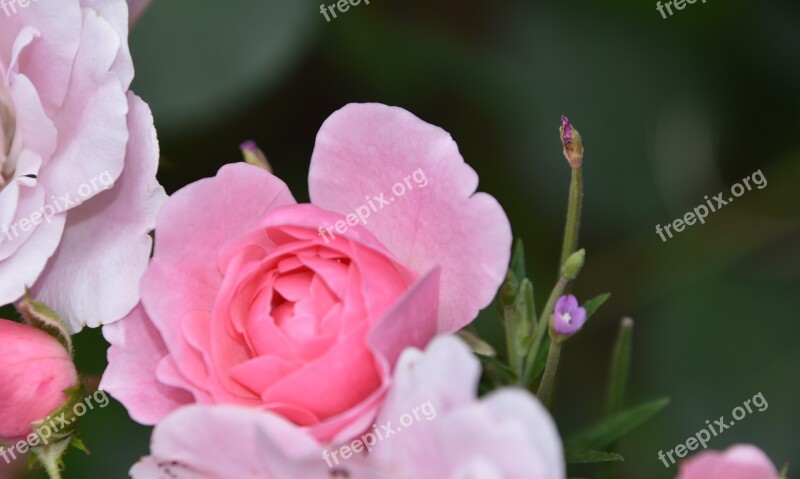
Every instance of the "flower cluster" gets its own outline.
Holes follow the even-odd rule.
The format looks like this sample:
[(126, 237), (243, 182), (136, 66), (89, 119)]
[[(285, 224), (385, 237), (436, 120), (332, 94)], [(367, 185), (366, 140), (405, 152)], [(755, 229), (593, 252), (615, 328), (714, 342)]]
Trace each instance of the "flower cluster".
[[(156, 179), (158, 140), (148, 105), (128, 90), (134, 75), (127, 30), (148, 2), (117, 0), (35, 1), (3, 21), (0, 32), (0, 229), (0, 304), (16, 307), (22, 321), (0, 319), (0, 445), (34, 455), (52, 479), (60, 478), (62, 453), (71, 445), (84, 448), (76, 436), (76, 400), (98, 387), (114, 396), (137, 423), (154, 426), (150, 453), (129, 470), (134, 479), (326, 478), (375, 479), (434, 479), (451, 478), (566, 479), (568, 461), (584, 463), (622, 461), (612, 446), (621, 436), (663, 408), (664, 399), (626, 410), (625, 388), (630, 362), (633, 320), (623, 320), (613, 353), (607, 409), (596, 427), (565, 441), (551, 415), (561, 350), (610, 296), (605, 293), (582, 303), (570, 292), (586, 261), (586, 250), (578, 248), (583, 195), (584, 140), (568, 119), (562, 116), (560, 138), (572, 174), (559, 272), (542, 309), (537, 311), (521, 242), (512, 250), (512, 226), (497, 199), (478, 190), (478, 174), (466, 163), (450, 134), (403, 109), (375, 103), (350, 104), (333, 113), (319, 129), (308, 176), (311, 203), (299, 204), (252, 141), (242, 144), (245, 161), (225, 164), (216, 175), (185, 186), (168, 198)], [(724, 453), (705, 452), (680, 465), (679, 479), (777, 479), (778, 473), (764, 453), (752, 446), (737, 446)], [(72, 335), (86, 326), (101, 327), (109, 344), (108, 366), (99, 382), (78, 374), (73, 359)], [(498, 308), (506, 338), (504, 355), (467, 328), (491, 304)], [(63, 424), (47, 444), (38, 444), (42, 429), (59, 418)], [(0, 462), (0, 476), (19, 465)], [(394, 197), (367, 196), (391, 189)]]

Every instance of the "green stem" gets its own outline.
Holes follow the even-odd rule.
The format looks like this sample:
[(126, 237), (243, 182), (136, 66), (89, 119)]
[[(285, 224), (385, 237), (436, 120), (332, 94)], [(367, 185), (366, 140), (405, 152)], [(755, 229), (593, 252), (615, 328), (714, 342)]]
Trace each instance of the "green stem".
[(551, 401), (553, 388), (559, 363), (561, 348), (561, 342), (551, 336), (551, 344), (544, 373), (542, 379), (537, 395), (542, 403), (549, 408)]
[(503, 313), (509, 359), (509, 363), (512, 369), (519, 379), (522, 372), (521, 367), (522, 362), (516, 337), (517, 333), (516, 320), (516, 312), (514, 306), (503, 306)]
[(559, 267), (562, 267), (571, 254), (575, 252), (577, 248), (578, 236), (580, 225), (583, 197), (583, 177), (581, 168), (573, 168), (572, 173), (565, 230), (560, 264)]
[(50, 479), (63, 479), (60, 473), (60, 469), (57, 463), (53, 462), (43, 462), (46, 471)]
[(539, 322), (537, 326), (536, 335), (528, 354), (523, 374), (519, 385), (525, 387), (529, 385), (532, 378), (529, 377), (532, 372), (540, 348), (550, 322), (550, 318), (553, 312), (556, 302), (563, 292), (568, 282), (567, 278), (561, 277), (554, 287), (549, 297), (539, 318)]

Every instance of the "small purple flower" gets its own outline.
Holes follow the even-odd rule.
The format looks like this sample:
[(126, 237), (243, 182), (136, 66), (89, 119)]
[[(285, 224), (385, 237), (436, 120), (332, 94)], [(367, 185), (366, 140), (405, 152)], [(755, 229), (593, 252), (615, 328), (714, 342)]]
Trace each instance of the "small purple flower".
[(564, 295), (559, 298), (555, 306), (554, 313), (554, 327), (555, 331), (559, 336), (568, 337), (574, 334), (580, 330), (586, 321), (586, 310), (579, 306), (578, 301), (574, 295)]
[(572, 126), (567, 116), (562, 115), (561, 118), (562, 129), (562, 133), (564, 145), (568, 147), (572, 142)]

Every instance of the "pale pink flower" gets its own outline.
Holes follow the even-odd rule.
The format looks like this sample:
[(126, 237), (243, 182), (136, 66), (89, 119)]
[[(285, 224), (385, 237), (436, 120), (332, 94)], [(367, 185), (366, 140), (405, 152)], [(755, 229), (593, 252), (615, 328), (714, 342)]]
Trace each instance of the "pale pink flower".
[[(222, 167), (217, 176), (189, 185), (171, 197), (158, 218), (154, 258), (142, 281), (142, 302), (129, 317), (104, 331), (112, 345), (102, 386), (120, 400), (139, 423), (155, 424), (176, 407), (191, 403), (240, 405), (275, 412), (326, 440), (349, 436), (369, 426), (390, 382), (391, 370), (400, 352), (408, 346), (422, 347), (437, 333), (455, 331), (470, 322), (492, 299), (504, 275), (510, 253), (511, 233), (507, 218), (495, 198), (475, 191), (478, 176), (463, 161), (450, 135), (401, 109), (375, 104), (353, 105), (334, 113), (321, 128), (311, 163), (309, 185), (313, 204), (297, 205), (283, 182), (261, 168), (241, 163)], [(373, 211), (365, 225), (346, 219), (376, 195), (390, 191), (399, 182), (406, 192)], [(349, 221), (347, 232), (323, 237), (319, 229)], [(428, 185), (411, 182), (412, 172), (423, 172)]]
[(676, 479), (777, 479), (779, 474), (774, 465), (767, 455), (757, 447), (750, 445), (735, 445), (723, 452), (715, 451), (708, 451), (702, 452), (684, 461), (680, 465), (679, 473)]
[(520, 389), (499, 389), (478, 400), (477, 389), (480, 373), (480, 364), (465, 344), (454, 337), (442, 337), (433, 341), (425, 353), (411, 349), (405, 351), (398, 362), (394, 383), (376, 421), (384, 435), (388, 435), (387, 424), (393, 433), (377, 443), (369, 457), (370, 465), (376, 469), (402, 471), (397, 477), (408, 479), (457, 479), (471, 477), (515, 479), (565, 479), (565, 467), (563, 447), (554, 422), (546, 410), (532, 394)]
[(77, 331), (85, 324), (95, 326), (117, 320), (131, 311), (138, 299), (138, 284), (148, 260), (151, 244), (148, 233), (152, 228), (156, 212), (166, 196), (154, 178), (159, 154), (150, 109), (128, 90), (134, 71), (128, 47), (128, 4), (123, 0), (61, 0), (31, 2), (8, 16), (0, 11), (0, 304), (17, 301), (29, 287), (34, 297), (50, 305)]

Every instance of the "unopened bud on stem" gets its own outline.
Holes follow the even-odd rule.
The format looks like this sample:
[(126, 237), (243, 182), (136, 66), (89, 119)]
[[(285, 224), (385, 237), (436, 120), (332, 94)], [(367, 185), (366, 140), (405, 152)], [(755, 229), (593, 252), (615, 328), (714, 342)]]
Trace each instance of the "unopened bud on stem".
[(582, 249), (575, 252), (567, 259), (562, 268), (562, 276), (569, 280), (575, 279), (580, 272), (585, 262), (585, 249)]
[(572, 125), (567, 117), (562, 115), (561, 120), (560, 135), (563, 146), (563, 154), (573, 169), (580, 169), (582, 166), (584, 151), (580, 134)]

